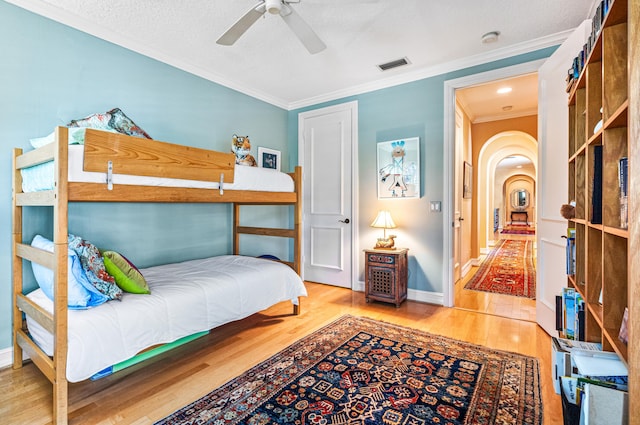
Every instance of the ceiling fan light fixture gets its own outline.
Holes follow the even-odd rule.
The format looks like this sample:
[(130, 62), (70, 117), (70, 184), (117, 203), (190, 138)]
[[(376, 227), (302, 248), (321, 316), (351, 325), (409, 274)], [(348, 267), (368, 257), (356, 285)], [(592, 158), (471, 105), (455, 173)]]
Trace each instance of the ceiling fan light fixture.
[(265, 3), (266, 9), (269, 13), (274, 14), (279, 14), (280, 12), (282, 3), (281, 0), (265, 0)]

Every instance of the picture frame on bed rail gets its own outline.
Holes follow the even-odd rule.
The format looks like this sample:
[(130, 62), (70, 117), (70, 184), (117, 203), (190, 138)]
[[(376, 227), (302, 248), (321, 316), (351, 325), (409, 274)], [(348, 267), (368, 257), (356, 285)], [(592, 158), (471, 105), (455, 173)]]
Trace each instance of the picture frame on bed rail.
[(258, 166), (264, 168), (274, 169), (280, 172), (281, 166), (281, 153), (280, 151), (263, 147), (258, 147)]

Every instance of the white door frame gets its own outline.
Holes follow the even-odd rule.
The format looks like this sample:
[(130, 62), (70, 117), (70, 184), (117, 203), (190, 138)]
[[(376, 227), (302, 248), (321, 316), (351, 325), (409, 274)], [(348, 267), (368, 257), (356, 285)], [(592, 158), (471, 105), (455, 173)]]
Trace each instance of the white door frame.
[(454, 275), (453, 271), (454, 265), (453, 245), (454, 205), (454, 175), (455, 167), (453, 163), (455, 143), (455, 90), (475, 85), (535, 72), (539, 69), (546, 59), (542, 59), (533, 61), (445, 81), (444, 86), (444, 176), (443, 232), (445, 267), (443, 267), (443, 304), (448, 307), (454, 307)]
[[(304, 142), (304, 130), (300, 124), (308, 116), (320, 113), (332, 113), (342, 111), (350, 111), (352, 119), (352, 158), (351, 171), (352, 175), (351, 182), (351, 197), (352, 211), (350, 219), (351, 223), (351, 237), (352, 241), (351, 264), (351, 288), (353, 289), (357, 282), (358, 273), (360, 269), (358, 261), (360, 257), (359, 253), (358, 224), (359, 211), (358, 206), (357, 188), (359, 187), (358, 174), (358, 101), (352, 101), (331, 106), (311, 110), (304, 112), (298, 113), (298, 163), (302, 168), (303, 174), (305, 170), (304, 157), (305, 159)], [(304, 256), (304, 250), (302, 250), (301, 278), (304, 280), (304, 265), (306, 260)], [(302, 233), (300, 246), (304, 247), (305, 238), (309, 236)], [(304, 229), (304, 223), (301, 223), (302, 228)]]

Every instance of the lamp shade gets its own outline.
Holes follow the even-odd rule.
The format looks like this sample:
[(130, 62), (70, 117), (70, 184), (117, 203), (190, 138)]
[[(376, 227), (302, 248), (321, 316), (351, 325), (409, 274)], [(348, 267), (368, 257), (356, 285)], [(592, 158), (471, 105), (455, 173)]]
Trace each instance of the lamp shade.
[(392, 228), (396, 228), (396, 225), (393, 220), (389, 211), (383, 210), (378, 212), (377, 216), (371, 224), (371, 227), (378, 228), (385, 228), (383, 229)]

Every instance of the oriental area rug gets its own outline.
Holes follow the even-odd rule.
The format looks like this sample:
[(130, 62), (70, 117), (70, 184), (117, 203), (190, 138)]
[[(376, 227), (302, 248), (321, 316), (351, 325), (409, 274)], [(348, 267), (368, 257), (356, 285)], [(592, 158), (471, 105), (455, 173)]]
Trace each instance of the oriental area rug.
[(494, 350), (404, 327), (364, 318), (347, 315), (302, 339), (200, 399), (159, 421), (155, 425), (196, 424), (279, 424), (308, 425), (370, 424), (405, 425), (435, 424), (446, 425), (469, 424), (542, 424), (542, 410), (538, 359), (524, 355)]
[(536, 289), (535, 285), (536, 275), (533, 259), (533, 242), (529, 240), (507, 240), (500, 240), (484, 260), (475, 274), (465, 286), (465, 289), (531, 298), (536, 298)]
[(506, 225), (501, 231), (500, 233), (503, 234), (528, 235), (535, 235), (535, 229), (530, 227), (515, 225)]

